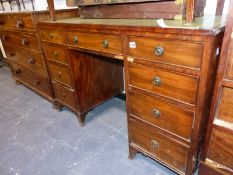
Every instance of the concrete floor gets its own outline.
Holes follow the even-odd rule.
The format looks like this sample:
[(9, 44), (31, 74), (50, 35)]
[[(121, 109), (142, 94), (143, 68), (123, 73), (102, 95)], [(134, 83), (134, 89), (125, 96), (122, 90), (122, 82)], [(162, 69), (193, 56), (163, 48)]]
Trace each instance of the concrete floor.
[(174, 175), (174, 173), (152, 160), (139, 154), (132, 160), (128, 160), (127, 127), (125, 105), (124, 101), (114, 98), (96, 108), (88, 114), (86, 126), (81, 128), (78, 121), (73, 113), (68, 110), (63, 110), (61, 113), (53, 109), (51, 103), (37, 95), (30, 90), (21, 85), (15, 85), (14, 80), (12, 79), (8, 68), (5, 67), (0, 69), (0, 159), (0, 175), (94, 175)]

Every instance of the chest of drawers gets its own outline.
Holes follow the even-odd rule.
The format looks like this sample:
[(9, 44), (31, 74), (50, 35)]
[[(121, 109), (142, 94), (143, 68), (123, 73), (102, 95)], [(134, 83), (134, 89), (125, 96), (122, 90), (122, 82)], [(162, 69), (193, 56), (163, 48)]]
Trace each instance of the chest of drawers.
[[(31, 12), (26, 12), (0, 13), (0, 21), (1, 25), (0, 31), (0, 35), (4, 48), (7, 57), (6, 62), (10, 65), (12, 72), (13, 78), (15, 78), (17, 82), (20, 82), (39, 94), (51, 101), (53, 101), (53, 94), (51, 89), (50, 78), (48, 75), (47, 68), (40, 42), (38, 35), (37, 22), (41, 20), (48, 20), (50, 17), (48, 11), (35, 11)], [(57, 14), (58, 19), (77, 16), (74, 10), (59, 10)]]
[(233, 0), (231, 3), (224, 36), (222, 49), (216, 81), (214, 94), (212, 102), (210, 117), (208, 124), (208, 129), (206, 135), (205, 148), (202, 154), (202, 160), (199, 175), (233, 175), (233, 100), (233, 79), (232, 75), (233, 51)]

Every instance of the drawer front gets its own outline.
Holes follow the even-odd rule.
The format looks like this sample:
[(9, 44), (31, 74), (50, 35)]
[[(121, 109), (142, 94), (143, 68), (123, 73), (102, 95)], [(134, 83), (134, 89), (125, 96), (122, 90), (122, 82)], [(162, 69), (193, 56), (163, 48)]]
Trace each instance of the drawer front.
[(39, 48), (36, 36), (35, 34), (29, 34), (17, 32), (7, 31), (6, 33), (6, 31), (2, 33), (1, 38), (3, 42), (3, 43), (7, 43), (18, 46), (35, 51), (39, 52), (40, 51)]
[(38, 73), (35, 73), (28, 70), (27, 69), (15, 64), (13, 64), (11, 63), (12, 72), (14, 76), (21, 80), (21, 81), (25, 83), (33, 88), (37, 89), (35, 90), (41, 92), (46, 95), (51, 97), (51, 93), (48, 79), (47, 78), (43, 76)]
[(224, 87), (222, 91), (222, 95), (220, 100), (219, 109), (219, 110), (216, 117), (218, 117), (218, 118), (223, 120), (226, 121), (233, 123), (233, 89), (225, 87)]
[(128, 72), (129, 70), (129, 85), (137, 87), (153, 93), (180, 101), (194, 105), (196, 102), (197, 91), (198, 83), (198, 78), (183, 75), (169, 72), (151, 68), (149, 67), (129, 63)]
[(31, 52), (27, 50), (20, 48), (12, 47), (5, 45), (4, 48), (6, 53), (7, 59), (8, 59), (21, 65), (30, 69), (32, 69), (40, 72), (44, 74), (48, 74), (46, 72), (46, 68), (44, 62), (43, 63), (43, 58), (41, 54), (35, 52)]
[(51, 42), (56, 43), (65, 43), (65, 41), (64, 32), (60, 31), (52, 31), (42, 30), (41, 32), (41, 36), (42, 40)]
[(53, 88), (55, 96), (55, 98), (62, 102), (68, 106), (69, 106), (75, 109), (76, 108), (75, 101), (76, 101), (75, 98), (75, 94), (74, 90), (68, 88), (64, 86), (59, 83), (53, 81)]
[(72, 87), (71, 79), (70, 74), (70, 73), (69, 69), (56, 65), (57, 64), (48, 63), (48, 67), (51, 78), (51, 79), (65, 84)]
[(233, 169), (233, 138), (232, 134), (228, 133), (225, 133), (225, 132), (218, 129), (213, 129), (212, 135), (210, 140), (210, 144), (207, 157), (212, 160), (214, 160), (214, 161), (230, 168), (231, 169)]
[(93, 50), (106, 52), (116, 54), (122, 54), (122, 43), (121, 38), (120, 36), (103, 34), (95, 34), (76, 32), (68, 32), (67, 34), (68, 40), (68, 44), (75, 47), (81, 47), (79, 48), (89, 49)]
[(157, 130), (149, 128), (135, 121), (131, 120), (130, 121), (129, 126), (130, 132), (130, 136), (132, 144), (133, 144), (149, 153), (162, 162), (167, 164), (176, 169), (182, 172), (185, 172), (188, 153), (189, 148), (186, 146), (180, 144), (161, 133)]
[(64, 46), (49, 44), (44, 44), (44, 46), (47, 58), (46, 59), (55, 61), (61, 63), (68, 65), (68, 56), (66, 50)]
[(152, 98), (147, 96), (142, 95), (132, 92), (131, 91), (129, 96), (130, 106), (130, 113), (139, 118), (150, 123), (166, 130), (187, 140), (191, 140), (192, 127), (193, 125), (194, 113), (178, 107), (163, 102)]
[(10, 28), (15, 28), (21, 30), (33, 30), (35, 29), (34, 26), (32, 18), (32, 15), (30, 14), (14, 14), (16, 15), (12, 14), (14, 15), (9, 15), (10, 21)]
[(130, 56), (142, 58), (151, 61), (167, 63), (181, 66), (194, 68), (199, 69), (200, 69), (201, 60), (203, 51), (203, 45), (199, 44), (181, 41), (173, 41), (157, 39), (150, 38), (136, 37), (129, 37), (129, 46), (128, 53)]

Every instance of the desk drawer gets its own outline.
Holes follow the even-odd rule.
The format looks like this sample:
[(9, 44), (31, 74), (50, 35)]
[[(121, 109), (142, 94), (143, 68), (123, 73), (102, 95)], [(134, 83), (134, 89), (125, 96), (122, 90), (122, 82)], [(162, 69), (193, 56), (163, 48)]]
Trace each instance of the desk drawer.
[(21, 30), (35, 30), (35, 28), (33, 22), (31, 13), (27, 14), (10, 14), (9, 17), (10, 24), (10, 28), (13, 28)]
[(75, 103), (76, 104), (75, 100), (76, 102), (75, 94), (74, 90), (66, 87), (62, 85), (59, 83), (53, 81), (52, 84), (53, 84), (53, 88), (55, 96), (55, 98), (62, 102), (68, 106), (73, 108), (74, 110), (76, 107)]
[(6, 31), (2, 33), (1, 38), (4, 44), (5, 43), (6, 43), (18, 46), (35, 51), (39, 52), (40, 51), (39, 48), (37, 39), (35, 34), (29, 34), (18, 32), (8, 31)]
[(129, 125), (131, 143), (133, 144), (152, 155), (153, 157), (170, 166), (182, 172), (185, 172), (186, 166), (186, 162), (188, 154), (189, 148), (188, 146), (183, 145), (176, 141), (168, 137), (157, 130), (153, 128), (149, 128), (142, 124), (131, 119), (130, 118)]
[(104, 34), (94, 34), (90, 33), (72, 32), (68, 32), (67, 35), (68, 40), (68, 44), (72, 46), (81, 48), (94, 50), (99, 51), (101, 51), (114, 54), (122, 54), (122, 43), (121, 38), (120, 36)]
[(72, 87), (71, 76), (70, 78), (70, 73), (69, 69), (66, 68), (61, 66), (55, 65), (57, 64), (48, 63), (48, 67), (51, 78), (53, 80), (60, 82), (69, 86)]
[(228, 167), (231, 169), (233, 169), (233, 139), (232, 134), (224, 132), (219, 129), (213, 129), (212, 135), (210, 140), (210, 144), (207, 157), (208, 158), (218, 163)]
[(41, 36), (42, 40), (55, 43), (65, 43), (65, 41), (64, 32), (60, 31), (44, 30), (41, 31)]
[(222, 95), (220, 101), (219, 110), (216, 116), (217, 117), (222, 120), (233, 123), (233, 89), (225, 87), (224, 87), (222, 91)]
[(8, 59), (30, 69), (32, 69), (40, 72), (44, 74), (47, 74), (45, 64), (44, 64), (42, 55), (38, 53), (29, 51), (21, 48), (13, 47), (5, 45), (4, 48), (6, 52), (7, 58)]
[(200, 69), (201, 60), (203, 52), (203, 44), (193, 43), (183, 41), (179, 41), (173, 40), (175, 41), (156, 39), (152, 38), (136, 37), (129, 37), (129, 44), (128, 55), (145, 59), (151, 61), (167, 63), (171, 64), (176, 65)]
[(46, 54), (47, 58), (46, 59), (55, 61), (56, 62), (62, 63), (63, 64), (68, 65), (68, 57), (65, 47), (63, 46), (52, 44), (45, 44), (44, 42), (44, 47)]
[(146, 66), (142, 66), (137, 64), (133, 64), (129, 63), (128, 71), (129, 73), (129, 85), (132, 86), (163, 96), (194, 105), (196, 103), (196, 99), (198, 86), (198, 78), (170, 72), (158, 69), (151, 68)]
[(187, 140), (191, 140), (192, 129), (194, 116), (194, 112), (189, 111), (175, 106), (152, 98), (147, 96), (142, 95), (132, 92), (129, 93), (130, 109), (130, 113), (139, 118), (150, 123), (168, 131), (183, 138)]
[(35, 91), (39, 91), (39, 93), (43, 93), (43, 94), (48, 96), (51, 97), (51, 94), (49, 82), (47, 78), (47, 77), (41, 75), (41, 74), (29, 71), (29, 70), (18, 65), (11, 63), (11, 66), (13, 75), (19, 79), (24, 83), (35, 90)]

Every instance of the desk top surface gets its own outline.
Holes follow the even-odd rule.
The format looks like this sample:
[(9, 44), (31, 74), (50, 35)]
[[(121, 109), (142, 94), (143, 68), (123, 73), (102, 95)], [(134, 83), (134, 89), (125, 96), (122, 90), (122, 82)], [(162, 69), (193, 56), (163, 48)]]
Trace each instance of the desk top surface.
[(224, 30), (225, 23), (226, 21), (226, 17), (224, 16), (202, 16), (204, 17), (200, 17), (196, 18), (194, 23), (190, 24), (186, 23), (185, 19), (184, 21), (178, 20), (169, 20), (147, 19), (89, 19), (73, 18), (65, 19), (54, 21), (46, 21), (40, 22), (40, 24), (45, 25), (49, 25), (53, 24), (59, 26), (65, 26), (74, 27), (78, 25), (79, 27), (83, 27), (88, 25), (90, 27), (103, 27), (103, 25), (106, 29), (110, 29), (119, 28), (119, 30), (132, 30), (134, 27), (134, 30), (140, 30), (148, 29), (163, 30), (169, 31), (170, 30), (176, 31), (177, 30), (182, 33), (182, 31), (186, 33), (197, 31), (202, 35), (210, 34), (215, 35)]

